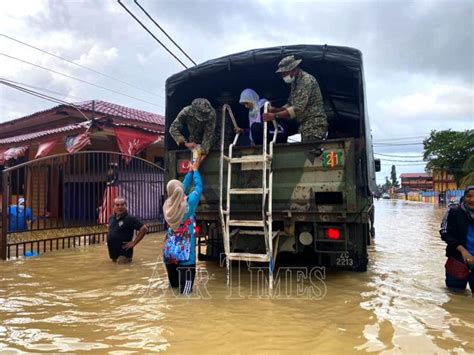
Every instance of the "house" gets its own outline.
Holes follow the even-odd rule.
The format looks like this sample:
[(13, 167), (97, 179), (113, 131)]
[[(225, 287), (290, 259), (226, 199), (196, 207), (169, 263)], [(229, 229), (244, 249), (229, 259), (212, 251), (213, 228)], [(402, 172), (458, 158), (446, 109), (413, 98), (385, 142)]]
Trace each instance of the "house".
[[(23, 117), (6, 122), (0, 124), (0, 167), (8, 167), (40, 157), (68, 152), (68, 144), (71, 152), (82, 150), (91, 150), (121, 152), (140, 156), (145, 159), (162, 165), (164, 152), (162, 139), (164, 131), (164, 117), (160, 115), (119, 105), (105, 101), (93, 100), (74, 104), (73, 106), (61, 105)], [(141, 146), (137, 146), (137, 139), (144, 141)]]
[[(125, 167), (126, 157), (117, 155), (119, 153), (135, 156), (158, 165), (163, 165), (164, 148), (162, 139), (164, 135), (164, 116), (103, 101), (93, 100), (70, 105), (61, 105), (0, 124), (0, 171), (26, 162), (35, 163), (15, 169), (7, 174), (3, 173), (7, 180), (0, 179), (1, 190), (6, 200), (2, 200), (1, 209), (8, 205), (17, 203), (21, 197), (25, 197), (27, 207), (31, 207), (34, 215), (49, 221), (64, 221), (73, 217), (86, 219), (91, 223), (97, 220), (97, 209), (103, 204), (103, 195), (107, 185), (116, 177), (119, 164)], [(137, 171), (137, 165), (130, 164), (127, 168), (129, 181), (136, 181), (138, 176), (147, 176), (143, 170)], [(85, 151), (97, 151), (97, 153), (81, 154)], [(50, 160), (49, 156), (61, 154), (56, 158)], [(8, 187), (3, 185), (4, 181), (8, 181)], [(37, 224), (36, 228), (43, 228)], [(121, 170), (122, 177), (125, 172)]]
[(426, 173), (405, 173), (400, 175), (401, 183), (401, 190), (405, 190), (409, 191), (416, 190), (428, 191), (433, 189), (433, 177)]
[(457, 190), (458, 187), (453, 175), (449, 173), (445, 170), (435, 169), (433, 172), (433, 190), (439, 193), (443, 193), (449, 190)]

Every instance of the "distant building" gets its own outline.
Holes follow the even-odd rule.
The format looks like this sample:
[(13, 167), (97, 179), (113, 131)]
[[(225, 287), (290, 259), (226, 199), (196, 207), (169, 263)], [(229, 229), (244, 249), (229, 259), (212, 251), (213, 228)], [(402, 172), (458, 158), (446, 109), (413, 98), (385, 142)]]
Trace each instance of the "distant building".
[(434, 191), (436, 191), (440, 193), (443, 193), (449, 190), (457, 190), (458, 187), (453, 175), (448, 173), (446, 170), (440, 170), (438, 169), (433, 171), (433, 185)]
[(426, 173), (406, 173), (400, 175), (401, 183), (401, 190), (413, 191), (414, 190), (428, 191), (433, 190), (433, 177)]

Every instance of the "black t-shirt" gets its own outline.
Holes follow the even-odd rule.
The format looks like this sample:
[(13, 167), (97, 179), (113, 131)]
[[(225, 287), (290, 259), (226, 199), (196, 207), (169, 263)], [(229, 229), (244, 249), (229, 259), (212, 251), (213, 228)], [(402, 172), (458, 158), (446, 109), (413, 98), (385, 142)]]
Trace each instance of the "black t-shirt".
[(137, 218), (127, 213), (119, 218), (114, 215), (111, 216), (109, 221), (108, 242), (128, 242), (133, 239), (134, 231), (139, 229), (144, 225)]

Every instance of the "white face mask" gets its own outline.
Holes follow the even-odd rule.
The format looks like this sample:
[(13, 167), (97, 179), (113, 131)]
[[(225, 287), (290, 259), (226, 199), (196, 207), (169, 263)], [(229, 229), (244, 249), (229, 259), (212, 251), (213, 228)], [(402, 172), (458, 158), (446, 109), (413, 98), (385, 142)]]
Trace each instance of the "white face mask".
[(295, 80), (295, 77), (291, 77), (290, 75), (287, 75), (282, 78), (285, 83), (290, 84)]

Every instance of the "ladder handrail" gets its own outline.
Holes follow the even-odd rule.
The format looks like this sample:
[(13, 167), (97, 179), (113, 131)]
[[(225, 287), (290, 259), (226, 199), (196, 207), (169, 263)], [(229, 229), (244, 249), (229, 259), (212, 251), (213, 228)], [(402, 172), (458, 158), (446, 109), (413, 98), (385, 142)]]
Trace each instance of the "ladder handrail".
[[(234, 116), (230, 106), (227, 104), (222, 105), (221, 126), (221, 141), (220, 148), (221, 152), (219, 168), (220, 168), (219, 181), (219, 206), (221, 221), (222, 229), (226, 228), (223, 205), (223, 184), (224, 146), (225, 127), (226, 119), (226, 111), (230, 117), (233, 124), (234, 128), (238, 127)], [(232, 148), (236, 143), (240, 134), (241, 133), (237, 133), (234, 138), (233, 142), (229, 148), (229, 158), (233, 157), (232, 156)], [(228, 167), (228, 171), (230, 171), (230, 167)], [(227, 202), (229, 198), (227, 195)], [(229, 208), (227, 207), (227, 212)]]

